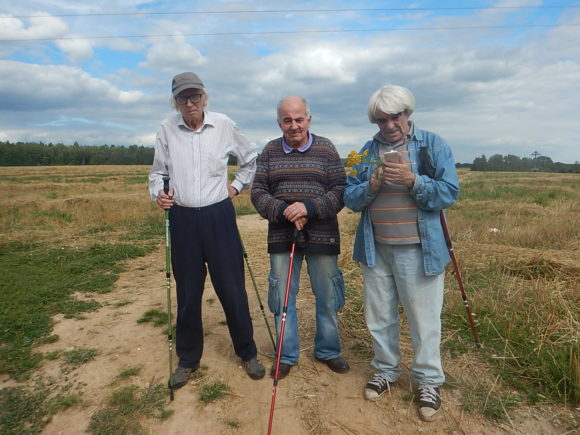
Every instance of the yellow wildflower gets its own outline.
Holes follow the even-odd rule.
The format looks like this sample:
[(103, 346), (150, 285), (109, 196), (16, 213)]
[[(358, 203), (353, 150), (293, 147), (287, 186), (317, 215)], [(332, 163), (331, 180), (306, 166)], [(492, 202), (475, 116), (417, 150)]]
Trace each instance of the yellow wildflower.
[(380, 161), (376, 162), (368, 159), (369, 151), (368, 149), (363, 152), (359, 154), (354, 150), (349, 153), (347, 157), (347, 166), (350, 166), (351, 168), (349, 172), (351, 177), (355, 177), (358, 172), (354, 167), (360, 165), (363, 161), (367, 162), (371, 164), (380, 164)]

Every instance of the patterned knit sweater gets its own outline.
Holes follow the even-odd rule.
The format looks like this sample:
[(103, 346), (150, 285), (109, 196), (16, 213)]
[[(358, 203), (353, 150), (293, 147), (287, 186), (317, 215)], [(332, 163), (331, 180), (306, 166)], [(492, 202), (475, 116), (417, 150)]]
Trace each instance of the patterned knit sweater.
[(344, 207), (343, 196), (346, 184), (346, 174), (341, 160), (332, 142), (326, 138), (313, 135), (313, 144), (304, 154), (296, 150), (286, 155), (283, 150), (281, 137), (273, 140), (266, 145), (260, 155), (251, 193), (251, 200), (258, 213), (269, 222), (268, 233), (268, 253), (290, 252), (294, 225), (284, 217), (283, 211), (294, 202), (303, 202), (307, 208), (308, 222), (299, 236), (298, 249), (305, 249), (307, 253), (336, 255), (340, 253), (340, 241), (337, 214)]

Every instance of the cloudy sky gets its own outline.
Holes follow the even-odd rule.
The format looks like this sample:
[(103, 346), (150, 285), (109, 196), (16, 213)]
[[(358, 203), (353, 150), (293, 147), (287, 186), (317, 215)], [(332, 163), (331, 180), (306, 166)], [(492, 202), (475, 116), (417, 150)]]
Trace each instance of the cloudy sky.
[(358, 0), (232, 1), (210, 0), (182, 2), (169, 1), (111, 0), (72, 1), (62, 0), (0, 0), (0, 140), (73, 144), (153, 145), (159, 121), (175, 112), (168, 104), (172, 76), (183, 71), (194, 71), (202, 78), (210, 95), (209, 110), (227, 113), (259, 148), (280, 133), (274, 117), (277, 101), (292, 93), (308, 98), (313, 116), (312, 131), (332, 139), (342, 156), (359, 147), (377, 131), (366, 116), (366, 105), (372, 92), (387, 83), (409, 87), (416, 97), (417, 109), (412, 118), (423, 128), (437, 132), (449, 141), (458, 162), (472, 162), (475, 157), (495, 154), (529, 156), (534, 150), (557, 161), (571, 163), (580, 159), (580, 2), (569, 0), (417, 0), (409, 2)]

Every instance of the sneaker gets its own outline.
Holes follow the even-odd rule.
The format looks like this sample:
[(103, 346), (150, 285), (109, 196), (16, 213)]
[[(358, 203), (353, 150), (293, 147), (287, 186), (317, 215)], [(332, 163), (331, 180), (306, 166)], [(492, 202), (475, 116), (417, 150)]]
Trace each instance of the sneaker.
[(243, 365), (248, 376), (253, 379), (256, 380), (263, 378), (265, 374), (265, 368), (257, 357), (255, 357), (247, 361), (243, 361)]
[(172, 375), (172, 378), (170, 382), (170, 389), (178, 389), (186, 385), (192, 373), (196, 371), (199, 367), (199, 364), (197, 364), (192, 368), (187, 368), (179, 366), (175, 370)]
[(441, 399), (439, 387), (429, 386), (420, 386), (418, 390), (419, 394), (419, 412), (422, 419), (426, 421), (432, 421), (436, 419), (440, 416), (441, 406)]
[(389, 391), (390, 395), (390, 382), (378, 373), (376, 373), (368, 382), (365, 387), (364, 395), (367, 400), (374, 401), (376, 400), (386, 392), (384, 391)]
[[(278, 372), (278, 380), (285, 378), (290, 372), (292, 365), (280, 362)], [(271, 368), (270, 373), (271, 377), (275, 379), (276, 364), (274, 363)]]

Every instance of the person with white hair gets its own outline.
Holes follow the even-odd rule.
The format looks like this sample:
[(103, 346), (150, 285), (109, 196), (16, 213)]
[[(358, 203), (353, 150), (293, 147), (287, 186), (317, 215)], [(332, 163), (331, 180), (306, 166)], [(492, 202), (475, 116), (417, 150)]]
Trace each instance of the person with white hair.
[(444, 269), (450, 258), (440, 220), (440, 211), (456, 203), (459, 193), (459, 184), (451, 149), (439, 135), (419, 128), (409, 119), (416, 107), (412, 93), (404, 87), (389, 85), (375, 91), (368, 103), (368, 119), (380, 128), (376, 135), (363, 146), (348, 178), (344, 197), (345, 205), (352, 210), (362, 212), (355, 239), (353, 259), (362, 263), (364, 283), (364, 305), (365, 319), (373, 340), (374, 357), (371, 364), (377, 371), (366, 384), (364, 393), (367, 400), (377, 400), (401, 374), (399, 337), (400, 333), (399, 303), (403, 307), (411, 336), (414, 355), (410, 374), (418, 388), (419, 414), (423, 420), (432, 421), (441, 416), (441, 386), (445, 379), (440, 356), (441, 325), (444, 285)]
[[(169, 211), (172, 266), (176, 283), (177, 299), (176, 348), (179, 364), (172, 376), (172, 389), (183, 388), (192, 373), (200, 367), (204, 340), (201, 306), (205, 280), (208, 270), (216, 293), (222, 305), (235, 352), (241, 359), (246, 372), (251, 379), (261, 379), (266, 372), (257, 355), (245, 284), (242, 246), (237, 227), (235, 211), (231, 199), (251, 184), (255, 173), (257, 155), (255, 146), (244, 137), (230, 118), (223, 114), (206, 110), (208, 98), (203, 82), (192, 71), (175, 75), (172, 82), (172, 102), (178, 113), (163, 121), (157, 133), (154, 158), (149, 177), (149, 189), (151, 197), (159, 207)], [(239, 167), (232, 182), (228, 184), (227, 162), (230, 155), (237, 157)], [(166, 194), (163, 189), (163, 177), (170, 177), (170, 188)]]

